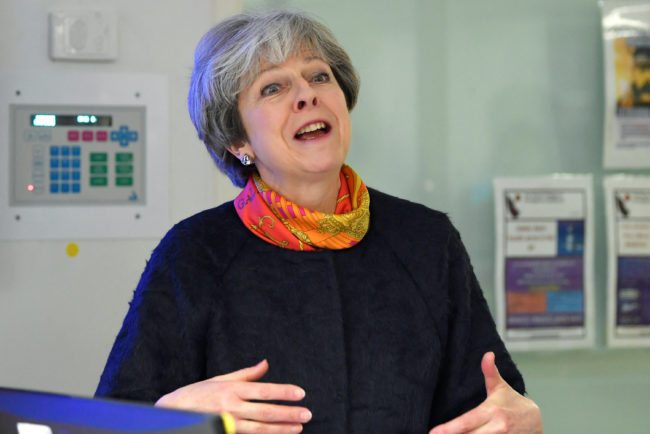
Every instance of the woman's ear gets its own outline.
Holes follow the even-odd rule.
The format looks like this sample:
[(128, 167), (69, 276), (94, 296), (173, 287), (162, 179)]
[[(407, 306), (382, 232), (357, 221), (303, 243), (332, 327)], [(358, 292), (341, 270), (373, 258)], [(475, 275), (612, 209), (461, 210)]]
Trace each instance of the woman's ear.
[(227, 147), (227, 151), (229, 152), (238, 159), (242, 159), (243, 155), (247, 155), (251, 158), (254, 158), (254, 153), (251, 146), (248, 142), (243, 142), (241, 143), (234, 144)]
[(234, 144), (228, 147), (227, 150), (229, 152), (236, 158), (246, 166), (253, 164), (255, 157), (254, 153), (251, 146), (248, 142), (241, 142), (243, 143)]

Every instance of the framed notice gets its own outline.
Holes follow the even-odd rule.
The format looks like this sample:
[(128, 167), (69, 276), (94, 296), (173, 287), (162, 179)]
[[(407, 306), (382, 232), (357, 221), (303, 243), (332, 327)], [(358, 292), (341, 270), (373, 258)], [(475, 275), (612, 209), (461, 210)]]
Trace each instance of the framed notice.
[(494, 180), (496, 225), (496, 280), (497, 324), (500, 332), (509, 349), (518, 350), (582, 348), (592, 346), (594, 341), (593, 292), (593, 191), (591, 176), (566, 176), (537, 178), (500, 178)]
[(631, 177), (609, 176), (604, 180), (607, 223), (608, 255), (608, 286), (607, 331), (608, 345), (614, 347), (650, 346), (650, 177)]
[(606, 168), (641, 168), (650, 167), (650, 73), (650, 4), (643, 0), (604, 0), (602, 4), (602, 28), (604, 55), (605, 95), (604, 162)]

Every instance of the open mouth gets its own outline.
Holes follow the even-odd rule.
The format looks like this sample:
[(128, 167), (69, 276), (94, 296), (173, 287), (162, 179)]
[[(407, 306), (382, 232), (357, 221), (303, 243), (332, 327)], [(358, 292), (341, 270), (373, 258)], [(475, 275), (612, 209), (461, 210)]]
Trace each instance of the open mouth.
[(331, 130), (331, 126), (327, 123), (322, 121), (317, 121), (306, 125), (301, 128), (295, 133), (294, 138), (298, 140), (309, 140), (317, 138), (326, 135)]

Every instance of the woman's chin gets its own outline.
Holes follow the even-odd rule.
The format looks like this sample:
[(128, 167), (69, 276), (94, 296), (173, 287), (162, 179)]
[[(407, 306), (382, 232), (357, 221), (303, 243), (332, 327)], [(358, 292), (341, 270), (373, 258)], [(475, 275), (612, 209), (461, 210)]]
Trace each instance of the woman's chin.
[(303, 162), (303, 169), (304, 173), (314, 176), (321, 175), (325, 177), (334, 175), (339, 173), (344, 162), (340, 159), (325, 160), (321, 159), (316, 161), (310, 162)]

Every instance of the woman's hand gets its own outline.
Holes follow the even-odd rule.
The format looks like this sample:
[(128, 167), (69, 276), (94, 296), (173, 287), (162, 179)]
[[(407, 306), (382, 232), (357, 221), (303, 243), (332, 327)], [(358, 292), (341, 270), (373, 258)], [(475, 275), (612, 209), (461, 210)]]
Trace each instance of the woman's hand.
[(477, 407), (450, 421), (431, 430), (429, 434), (464, 434), (468, 433), (477, 434), (482, 433), (541, 434), (543, 429), (540, 409), (533, 401), (521, 395), (509, 386), (505, 380), (501, 377), (495, 364), (495, 356), (491, 351), (482, 356), (481, 368), (484, 376), (487, 393), (487, 399)]
[(237, 433), (297, 433), (302, 431), (302, 425), (311, 419), (311, 413), (307, 408), (287, 405), (270, 404), (250, 401), (280, 400), (285, 401), (300, 401), (305, 397), (305, 391), (295, 385), (263, 383), (256, 383), (269, 369), (268, 361), (264, 360), (257, 365), (227, 374), (218, 376), (182, 387), (162, 397), (156, 402), (157, 406), (211, 413), (228, 412), (235, 418)]

